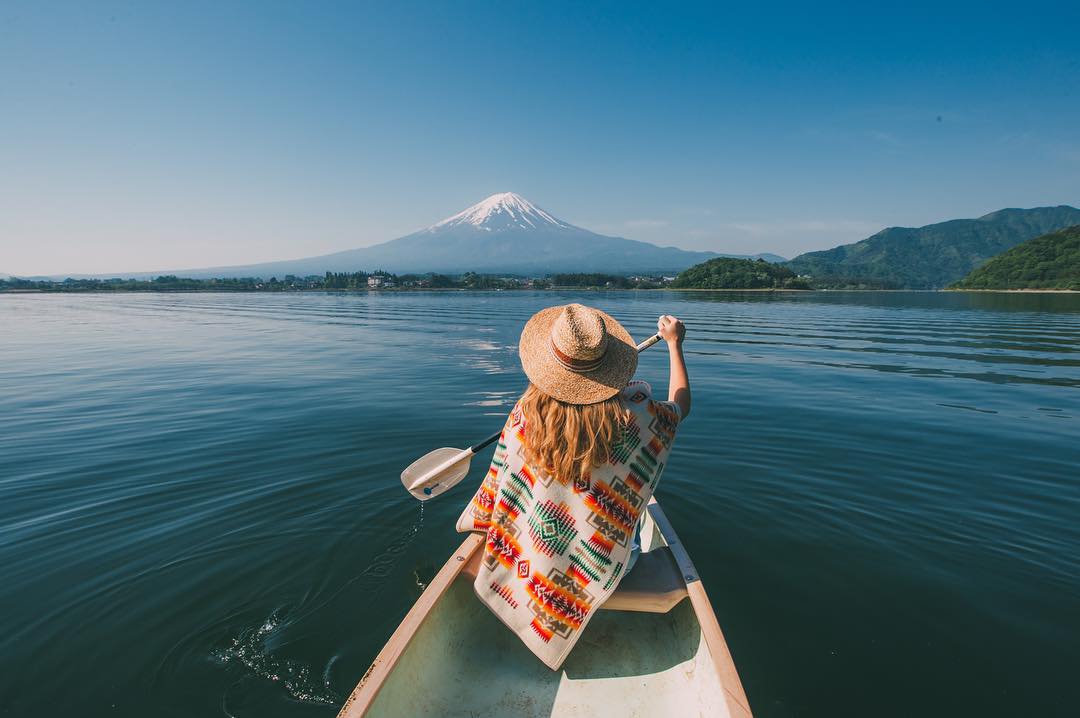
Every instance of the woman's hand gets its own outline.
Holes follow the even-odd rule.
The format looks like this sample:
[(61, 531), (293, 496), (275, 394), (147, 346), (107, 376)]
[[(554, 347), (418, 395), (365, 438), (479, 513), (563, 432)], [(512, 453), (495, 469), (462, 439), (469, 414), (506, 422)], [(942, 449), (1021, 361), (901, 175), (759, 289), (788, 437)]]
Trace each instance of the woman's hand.
[(669, 315), (664, 315), (659, 317), (657, 325), (659, 335), (670, 345), (681, 345), (685, 336), (685, 326), (680, 320), (673, 316)]

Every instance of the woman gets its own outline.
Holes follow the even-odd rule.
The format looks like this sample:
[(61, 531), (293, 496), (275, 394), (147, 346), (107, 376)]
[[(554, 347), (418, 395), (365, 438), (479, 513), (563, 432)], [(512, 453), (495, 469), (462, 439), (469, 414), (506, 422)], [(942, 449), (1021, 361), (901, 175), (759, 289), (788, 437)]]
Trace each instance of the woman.
[(551, 669), (558, 670), (592, 617), (636, 559), (635, 526), (660, 478), (679, 421), (689, 414), (691, 395), (681, 348), (686, 329), (676, 317), (660, 316), (657, 329), (669, 347), (670, 371), (668, 402), (653, 401), (648, 383), (631, 381), (637, 365), (637, 350), (629, 333), (607, 313), (577, 304), (542, 309), (527, 322), (519, 342), (519, 357), (530, 384), (507, 418), (486, 479), (456, 523), (459, 532), (486, 531), (486, 545), (474, 588), (479, 598)]

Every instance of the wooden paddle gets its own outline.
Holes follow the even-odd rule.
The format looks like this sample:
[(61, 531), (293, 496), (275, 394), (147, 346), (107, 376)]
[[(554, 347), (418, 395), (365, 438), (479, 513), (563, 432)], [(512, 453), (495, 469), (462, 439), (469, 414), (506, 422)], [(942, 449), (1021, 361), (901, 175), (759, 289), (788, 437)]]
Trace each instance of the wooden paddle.
[[(401, 480), (407, 491), (422, 502), (443, 493), (459, 483), (468, 473), (473, 456), (499, 439), (501, 432), (497, 432), (484, 440), (466, 449), (445, 447), (434, 450), (416, 460), (401, 473)], [(655, 334), (637, 345), (637, 352), (641, 352), (658, 342), (661, 338), (660, 334)]]

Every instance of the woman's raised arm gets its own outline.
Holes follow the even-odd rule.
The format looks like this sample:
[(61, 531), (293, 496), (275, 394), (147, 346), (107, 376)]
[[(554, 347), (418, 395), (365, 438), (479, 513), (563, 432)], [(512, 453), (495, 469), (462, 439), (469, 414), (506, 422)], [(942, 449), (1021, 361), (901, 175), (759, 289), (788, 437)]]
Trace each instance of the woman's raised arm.
[(670, 315), (663, 315), (658, 320), (658, 332), (668, 345), (669, 353), (670, 372), (668, 400), (676, 403), (680, 407), (682, 419), (686, 418), (689, 414), (691, 409), (691, 393), (688, 376), (682, 351), (682, 346), (685, 335), (685, 325), (675, 317)]

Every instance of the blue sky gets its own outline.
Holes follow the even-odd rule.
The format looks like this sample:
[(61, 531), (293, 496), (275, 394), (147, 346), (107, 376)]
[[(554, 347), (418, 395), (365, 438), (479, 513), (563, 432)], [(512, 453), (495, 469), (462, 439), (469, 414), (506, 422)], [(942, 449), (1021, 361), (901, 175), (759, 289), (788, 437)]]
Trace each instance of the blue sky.
[(768, 251), (789, 256), (859, 239), (887, 225), (917, 225), (1009, 207), (1080, 203), (1080, 7), (1075, 3), (976, 4), (721, 5), (503, 3), (55, 3), (35, 2), (0, 6), (0, 271), (19, 274), (131, 271), (222, 265), (315, 255), (392, 239), (444, 218), (497, 191), (516, 191), (565, 220), (601, 232), (688, 248), (745, 253)]

